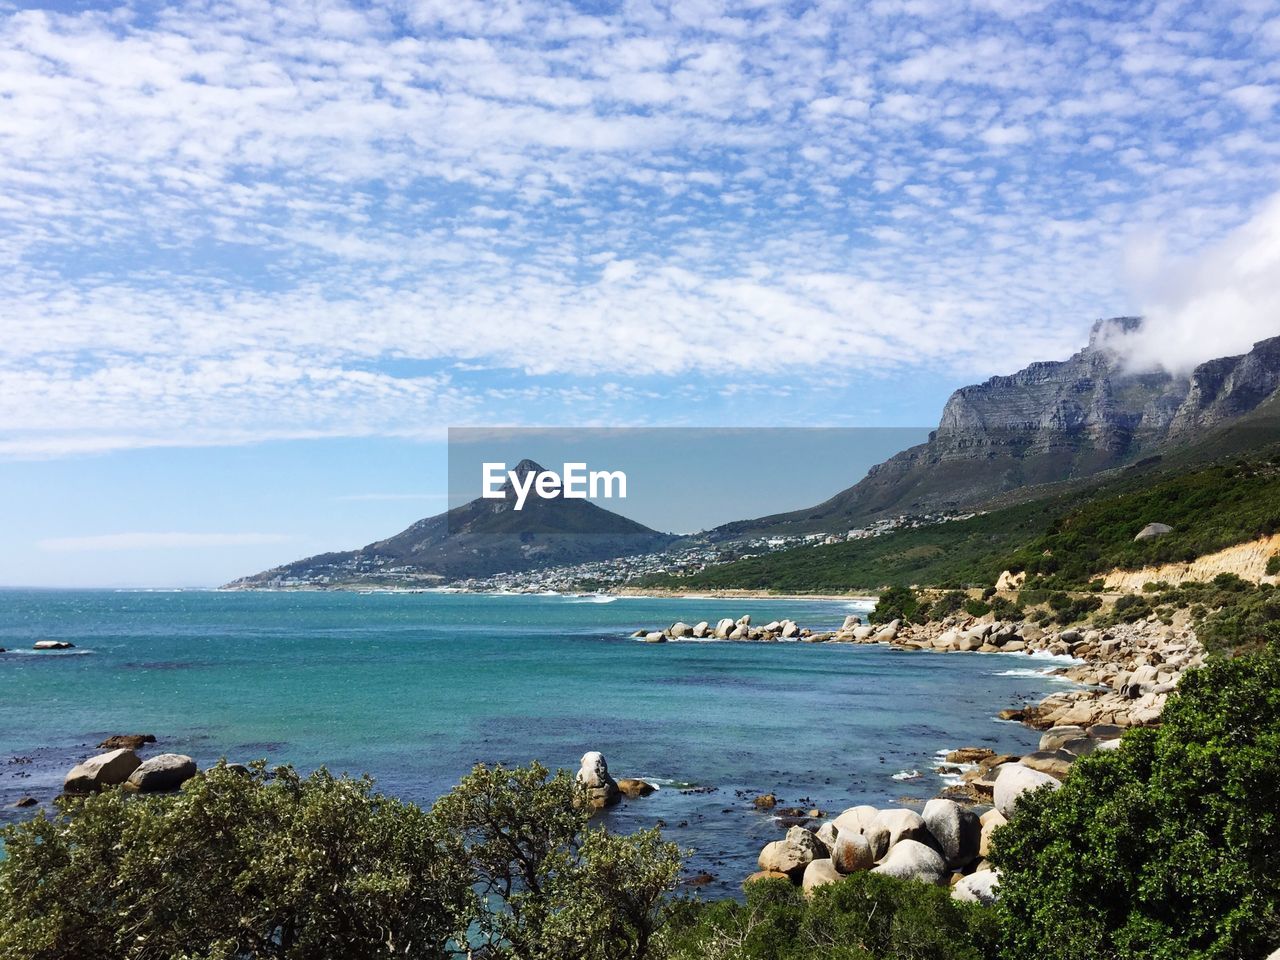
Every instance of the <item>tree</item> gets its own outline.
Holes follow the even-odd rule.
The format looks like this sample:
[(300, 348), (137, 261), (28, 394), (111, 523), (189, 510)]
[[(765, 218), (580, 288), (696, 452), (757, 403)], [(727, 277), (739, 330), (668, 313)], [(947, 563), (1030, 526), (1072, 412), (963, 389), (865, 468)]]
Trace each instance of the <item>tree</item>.
[(995, 833), (991, 859), (1001, 870), (999, 909), (1004, 953), (1009, 960), (1063, 960), (1085, 956), (1108, 960), (1253, 960), (1280, 946), (1280, 864), (1275, 855), (1280, 812), (1280, 648), (1273, 641), (1264, 652), (1211, 663), (1182, 677), (1179, 693), (1169, 700), (1160, 728), (1127, 732), (1120, 750), (1103, 752), (1077, 762), (1060, 791), (1033, 793), (1020, 803), (1010, 823)]
[(548, 960), (582, 954), (606, 960), (639, 960), (650, 955), (654, 934), (666, 919), (667, 895), (674, 889), (682, 862), (678, 847), (662, 841), (657, 829), (621, 837), (590, 826), (584, 789), (565, 770), (552, 774), (536, 762), (525, 769), (478, 765), (456, 788), (437, 802), (432, 814), (459, 844), (458, 854), (470, 864), (478, 895), (472, 913), (471, 940), (488, 957), (506, 957), (512, 960)]
[(137, 797), (116, 789), (84, 798), (60, 798), (52, 817), (41, 816), (2, 831), (7, 858), (0, 863), (0, 957), (27, 960), (157, 960), (183, 957), (318, 960), (396, 956), (431, 960), (448, 956), (448, 939), (463, 926), (469, 888), (465, 865), (452, 861), (438, 826), (419, 808), (374, 793), (370, 779), (335, 778), (323, 769), (304, 779), (287, 766), (268, 773), (260, 762), (247, 774), (220, 764), (188, 782), (178, 795)]

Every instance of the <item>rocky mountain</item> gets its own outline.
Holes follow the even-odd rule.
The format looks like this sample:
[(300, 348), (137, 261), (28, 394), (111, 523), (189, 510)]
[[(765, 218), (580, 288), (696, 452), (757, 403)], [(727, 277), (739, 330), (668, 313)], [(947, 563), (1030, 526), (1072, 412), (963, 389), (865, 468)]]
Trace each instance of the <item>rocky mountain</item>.
[(926, 443), (908, 449), (871, 469), (863, 480), (813, 508), (725, 525), (712, 532), (712, 539), (729, 540), (758, 535), (848, 529), (882, 517), (980, 508), (995, 502), (1029, 497), (1046, 485), (1079, 480), (1148, 457), (1192, 445), (1259, 410), (1280, 389), (1280, 336), (1258, 342), (1248, 354), (1211, 360), (1180, 376), (1164, 371), (1137, 373), (1127, 371), (1116, 345), (1142, 322), (1138, 317), (1121, 317), (1096, 322), (1086, 347), (1066, 361), (1034, 363), (1019, 372), (958, 389), (947, 402), (939, 424)]
[[(470, 578), (620, 557), (662, 550), (676, 539), (581, 499), (529, 497), (521, 510), (514, 509), (516, 494), (509, 479), (500, 499), (478, 499), (416, 523), (396, 535), (352, 551), (328, 553), (307, 558), (231, 582), (229, 588), (251, 589), (272, 586), (377, 584), (384, 583), (430, 585)], [(522, 460), (513, 471), (524, 485), (528, 475), (546, 472), (532, 460)]]

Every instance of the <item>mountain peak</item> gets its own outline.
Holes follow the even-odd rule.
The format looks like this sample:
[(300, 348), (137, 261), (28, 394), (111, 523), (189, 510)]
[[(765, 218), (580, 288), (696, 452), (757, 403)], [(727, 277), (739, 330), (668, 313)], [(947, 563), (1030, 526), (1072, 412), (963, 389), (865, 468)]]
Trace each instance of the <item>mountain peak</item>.
[(1091, 328), (1087, 350), (1096, 351), (1106, 348), (1114, 338), (1133, 333), (1142, 328), (1145, 319), (1139, 316), (1121, 316), (1095, 320)]

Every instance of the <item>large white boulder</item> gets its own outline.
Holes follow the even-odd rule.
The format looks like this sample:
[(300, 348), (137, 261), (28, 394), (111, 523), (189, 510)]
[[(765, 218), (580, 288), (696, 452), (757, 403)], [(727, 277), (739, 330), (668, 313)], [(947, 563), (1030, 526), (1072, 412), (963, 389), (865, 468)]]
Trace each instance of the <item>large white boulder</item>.
[(981, 824), (977, 815), (949, 799), (932, 799), (925, 805), (922, 815), (922, 819), (947, 862), (948, 867), (954, 869), (966, 866), (978, 857), (981, 835)]
[(801, 886), (804, 892), (808, 894), (815, 888), (835, 882), (841, 879), (841, 874), (835, 869), (832, 860), (823, 858), (810, 861), (804, 869)]
[(932, 842), (932, 837), (921, 815), (911, 810), (894, 808), (880, 811), (871, 826), (884, 828), (888, 834), (888, 844), (890, 849), (903, 840), (915, 840), (926, 844)]
[(621, 797), (619, 787), (608, 771), (607, 763), (602, 753), (598, 751), (590, 751), (583, 755), (576, 778), (586, 788), (588, 804), (594, 809), (600, 809), (617, 804)]
[(881, 863), (873, 868), (873, 872), (904, 879), (912, 879), (935, 884), (941, 883), (946, 872), (946, 865), (941, 854), (926, 844), (910, 839), (903, 839), (894, 845)]
[(806, 866), (815, 859), (827, 859), (825, 850), (814, 835), (802, 827), (797, 826), (790, 829), (784, 839), (767, 844), (759, 855), (758, 864), (761, 871), (776, 871), (798, 878)]
[(831, 859), (837, 873), (848, 874), (871, 869), (875, 861), (871, 847), (867, 839), (860, 834), (851, 831), (841, 833), (836, 837)]
[(177, 754), (160, 754), (145, 761), (132, 772), (125, 784), (127, 789), (145, 793), (174, 791), (197, 774), (197, 764), (191, 757)]
[(1056, 790), (1061, 787), (1061, 781), (1049, 775), (1018, 763), (1008, 763), (1000, 766), (993, 792), (994, 805), (1005, 818), (1010, 817), (1019, 798), (1031, 791), (1045, 787)]
[(961, 879), (952, 890), (953, 899), (968, 902), (978, 902), (989, 905), (994, 903), (998, 897), (998, 872), (994, 870), (980, 870)]
[(63, 789), (65, 793), (91, 793), (99, 791), (105, 787), (123, 784), (141, 763), (140, 758), (130, 749), (117, 749), (88, 759), (72, 768), (64, 779)]

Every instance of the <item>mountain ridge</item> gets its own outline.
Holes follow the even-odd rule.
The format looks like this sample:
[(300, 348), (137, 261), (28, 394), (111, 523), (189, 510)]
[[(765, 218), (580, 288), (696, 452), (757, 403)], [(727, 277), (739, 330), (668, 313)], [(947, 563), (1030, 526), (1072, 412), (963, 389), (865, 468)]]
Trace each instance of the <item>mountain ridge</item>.
[(1251, 413), (1280, 390), (1280, 335), (1257, 342), (1249, 353), (1206, 361), (1184, 376), (1162, 371), (1128, 372), (1114, 342), (1143, 323), (1140, 317), (1119, 317), (1095, 321), (1087, 346), (1065, 361), (1038, 361), (1012, 374), (992, 377), (982, 383), (959, 388), (950, 397), (928, 442), (907, 449), (870, 469), (862, 480), (814, 507), (723, 525), (708, 533), (711, 540), (726, 541), (748, 537), (842, 530), (889, 516), (975, 509), (996, 501), (1014, 502), (1048, 486), (1079, 481), (1197, 441), (1201, 436)]

